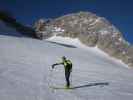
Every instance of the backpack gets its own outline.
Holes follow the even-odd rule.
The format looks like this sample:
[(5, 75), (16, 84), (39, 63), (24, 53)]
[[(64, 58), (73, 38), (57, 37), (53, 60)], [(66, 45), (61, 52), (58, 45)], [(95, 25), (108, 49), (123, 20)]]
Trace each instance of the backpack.
[(72, 62), (70, 60), (66, 60), (64, 63), (65, 69), (67, 65), (67, 67), (68, 70), (72, 70)]

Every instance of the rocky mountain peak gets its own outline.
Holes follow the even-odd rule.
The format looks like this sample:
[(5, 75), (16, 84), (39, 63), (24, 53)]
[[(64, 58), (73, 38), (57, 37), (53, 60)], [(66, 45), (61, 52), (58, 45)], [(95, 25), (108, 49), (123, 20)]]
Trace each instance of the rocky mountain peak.
[[(131, 56), (131, 49), (129, 44), (123, 37), (121, 32), (113, 25), (107, 20), (105, 18), (97, 16), (97, 15), (90, 12), (77, 12), (79, 13), (74, 13), (65, 15), (55, 19), (49, 22), (44, 21), (46, 20), (41, 19), (37, 21), (34, 28), (35, 28), (36, 32), (36, 36), (41, 39), (46, 39), (55, 35), (58, 36), (74, 38), (78, 38), (82, 43), (88, 46), (96, 46), (103, 50), (105, 52), (112, 56), (121, 60), (130, 66), (133, 66), (133, 56)], [(130, 53), (128, 52), (130, 51)], [(130, 50), (129, 49), (130, 47)]]

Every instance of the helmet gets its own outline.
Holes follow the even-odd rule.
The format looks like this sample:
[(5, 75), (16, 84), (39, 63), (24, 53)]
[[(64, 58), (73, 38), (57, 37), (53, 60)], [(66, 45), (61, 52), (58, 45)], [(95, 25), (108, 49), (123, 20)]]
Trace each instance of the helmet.
[(64, 56), (61, 57), (63, 58), (61, 59), (66, 60), (66, 57)]

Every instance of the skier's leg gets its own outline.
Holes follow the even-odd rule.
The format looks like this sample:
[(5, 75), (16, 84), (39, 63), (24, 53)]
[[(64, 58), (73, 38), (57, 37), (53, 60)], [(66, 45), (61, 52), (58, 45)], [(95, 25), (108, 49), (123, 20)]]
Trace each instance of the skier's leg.
[(69, 68), (68, 71), (68, 78), (67, 76), (68, 80), (68, 88), (70, 85), (70, 75), (72, 71), (72, 65), (71, 65), (67, 68)]
[(70, 85), (69, 76), (70, 78), (70, 72), (65, 72), (66, 83), (66, 87), (69, 87)]
[(70, 86), (70, 82), (69, 78), (70, 76), (70, 72), (68, 72), (68, 80), (67, 78), (68, 82), (67, 86), (69, 87)]
[(70, 85), (69, 78), (69, 74), (66, 70), (65, 72), (66, 83), (66, 87), (69, 87)]

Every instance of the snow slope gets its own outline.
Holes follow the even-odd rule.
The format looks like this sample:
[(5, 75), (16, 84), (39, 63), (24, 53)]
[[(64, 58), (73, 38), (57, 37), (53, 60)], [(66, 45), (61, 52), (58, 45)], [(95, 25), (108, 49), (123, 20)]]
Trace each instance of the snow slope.
[(111, 57), (106, 53), (99, 49), (97, 46), (93, 47), (89, 47), (81, 43), (79, 39), (77, 38), (62, 37), (60, 36), (54, 36), (52, 37), (47, 39), (48, 41), (55, 42), (61, 44), (63, 43), (67, 45), (72, 45), (77, 47), (86, 51), (90, 51), (94, 53), (96, 53), (100, 56), (103, 57), (107, 57), (105, 59), (113, 60), (113, 62), (121, 63), (122, 64), (126, 67), (128, 68), (128, 65), (125, 64), (120, 60), (113, 57)]
[[(41, 41), (33, 39), (25, 38), (21, 38), (5, 36), (0, 35), (0, 100), (133, 100), (133, 70), (128, 68), (124, 64), (109, 57), (105, 54), (96, 48), (83, 48), (75, 43), (75, 41), (69, 41), (63, 40), (61, 43), (61, 39), (54, 38), (46, 41)], [(60, 61), (60, 57), (64, 55), (73, 61), (73, 71), (71, 79), (72, 81), (72, 87), (75, 87), (75, 89), (69, 90), (62, 90), (64, 89), (56, 90), (52, 90), (48, 85), (53, 85), (59, 87), (63, 87), (65, 83), (64, 80), (64, 72), (62, 66), (56, 67), (52, 72), (51, 65), (56, 62)]]

